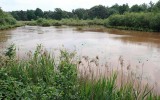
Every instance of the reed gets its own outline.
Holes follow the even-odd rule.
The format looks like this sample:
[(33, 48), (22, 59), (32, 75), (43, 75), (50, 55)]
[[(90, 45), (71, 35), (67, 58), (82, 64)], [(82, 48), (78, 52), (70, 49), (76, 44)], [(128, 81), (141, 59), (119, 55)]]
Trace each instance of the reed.
[[(75, 58), (75, 53), (70, 53), (65, 50), (60, 50), (60, 54), (59, 58), (55, 58), (52, 54), (43, 49), (41, 45), (37, 46), (37, 49), (32, 53), (28, 53), (28, 59), (21, 59), (14, 56), (15, 46), (11, 45), (13, 46), (9, 47), (5, 54), (0, 57), (0, 99), (40, 99), (46, 100), (50, 99), (61, 100), (70, 100), (74, 99), (82, 100), (86, 100), (90, 99), (95, 100), (105, 100), (103, 99), (110, 100), (159, 100), (160, 96), (153, 92), (154, 89), (147, 84), (146, 85), (138, 81), (134, 74), (128, 74), (127, 78), (123, 78), (121, 72), (120, 73), (116, 71), (110, 70), (109, 65), (105, 64), (106, 72), (105, 77), (102, 75), (100, 70), (97, 70), (95, 73), (92, 69), (93, 66), (98, 67), (99, 58), (97, 56), (93, 61), (87, 57), (83, 57), (84, 60), (78, 61)], [(86, 70), (80, 71), (81, 68), (85, 66), (84, 62), (87, 62)], [(120, 77), (124, 80), (119, 80)], [(123, 76), (124, 77), (124, 73)]]

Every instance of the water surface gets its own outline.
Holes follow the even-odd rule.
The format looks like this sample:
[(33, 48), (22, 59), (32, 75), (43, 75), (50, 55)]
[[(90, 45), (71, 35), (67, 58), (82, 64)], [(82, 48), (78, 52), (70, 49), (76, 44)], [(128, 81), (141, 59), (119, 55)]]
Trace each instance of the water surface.
[(88, 56), (91, 58), (98, 56), (101, 62), (108, 62), (110, 66), (115, 67), (121, 66), (120, 65), (118, 60), (121, 56), (124, 60), (124, 66), (126, 66), (130, 65), (138, 71), (141, 72), (143, 69), (143, 74), (148, 77), (149, 81), (154, 82), (156, 81), (159, 86), (160, 84), (160, 33), (145, 32), (127, 31), (118, 30), (112, 29), (99, 30), (81, 31), (76, 30), (76, 27), (66, 27), (68, 26), (54, 27), (26, 26), (25, 26), (14, 29), (5, 31), (0, 31), (0, 51), (2, 52), (4, 51), (6, 47), (13, 43), (17, 45), (18, 51), (18, 55), (23, 56), (30, 50), (34, 50), (37, 45), (38, 44), (42, 44), (47, 50), (51, 51), (55, 49), (65, 48), (71, 51), (77, 51), (77, 55), (81, 56), (80, 57), (84, 56)]

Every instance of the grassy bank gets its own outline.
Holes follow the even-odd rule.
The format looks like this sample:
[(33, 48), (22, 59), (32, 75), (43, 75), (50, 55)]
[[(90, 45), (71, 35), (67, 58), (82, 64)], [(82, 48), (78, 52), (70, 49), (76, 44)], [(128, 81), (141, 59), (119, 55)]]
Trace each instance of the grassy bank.
[(120, 85), (117, 84), (118, 78), (120, 74), (116, 72), (109, 73), (111, 74), (105, 78), (102, 77), (98, 79), (94, 79), (93, 77), (89, 77), (81, 75), (78, 70), (78, 66), (81, 62), (74, 60), (74, 53), (68, 53), (67, 51), (63, 50), (60, 51), (60, 57), (56, 58), (46, 51), (41, 48), (41, 46), (38, 46), (35, 52), (31, 54), (31, 53), (28, 54), (29, 60), (18, 59), (15, 55), (15, 46), (13, 45), (9, 47), (6, 53), (0, 57), (0, 99), (31, 99), (46, 100), (50, 99), (61, 100), (86, 100), (90, 99), (95, 100), (138, 100), (159, 100), (160, 96), (156, 95), (153, 91), (153, 89), (148, 87), (148, 85), (142, 85), (137, 83), (132, 80), (127, 78), (126, 82)]

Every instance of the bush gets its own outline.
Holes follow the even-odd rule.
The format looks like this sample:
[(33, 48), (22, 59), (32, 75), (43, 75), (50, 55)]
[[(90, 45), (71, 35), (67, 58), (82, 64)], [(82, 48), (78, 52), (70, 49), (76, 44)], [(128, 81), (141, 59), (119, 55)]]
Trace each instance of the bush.
[(78, 98), (78, 92), (77, 94), (78, 89), (77, 78), (77, 73), (76, 66), (73, 62), (71, 64), (72, 54), (68, 53), (65, 51), (61, 51), (60, 63), (56, 64), (56, 60), (49, 55), (50, 54), (46, 52), (41, 49), (41, 46), (38, 46), (36, 51), (34, 52), (34, 56), (29, 58), (29, 60), (23, 61), (18, 61), (12, 53), (14, 51), (14, 47), (12, 44), (8, 49), (6, 54), (8, 55), (4, 58), (0, 57), (0, 99), (47, 99), (62, 100), (66, 99), (69, 100)]
[(155, 30), (156, 31), (160, 31), (160, 13), (158, 13), (154, 15), (153, 16), (151, 19), (150, 25), (151, 29)]
[(0, 26), (11, 25), (15, 25), (16, 24), (16, 20), (8, 13), (4, 12), (0, 9)]
[(160, 31), (160, 19), (159, 21), (160, 17), (160, 13), (145, 13), (141, 12), (143, 13), (126, 13), (123, 15), (118, 15), (120, 14), (113, 15), (108, 18), (108, 25), (110, 26), (127, 27), (129, 28), (130, 26), (130, 30), (132, 27), (132, 29), (141, 30), (149, 30)]

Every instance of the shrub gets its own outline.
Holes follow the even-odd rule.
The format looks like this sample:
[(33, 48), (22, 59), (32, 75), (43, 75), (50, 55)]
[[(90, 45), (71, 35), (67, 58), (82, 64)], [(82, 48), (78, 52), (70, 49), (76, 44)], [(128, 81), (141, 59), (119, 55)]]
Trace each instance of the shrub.
[(149, 30), (160, 31), (160, 19), (159, 21), (160, 17), (160, 13), (146, 13), (140, 12), (142, 13), (126, 13), (123, 15), (118, 15), (120, 14), (113, 15), (108, 18), (108, 26), (116, 26), (127, 27), (129, 28), (130, 26), (130, 30), (132, 28), (138, 30)]
[(16, 24), (16, 20), (8, 13), (4, 12), (0, 9), (0, 26), (11, 25), (15, 25)]

